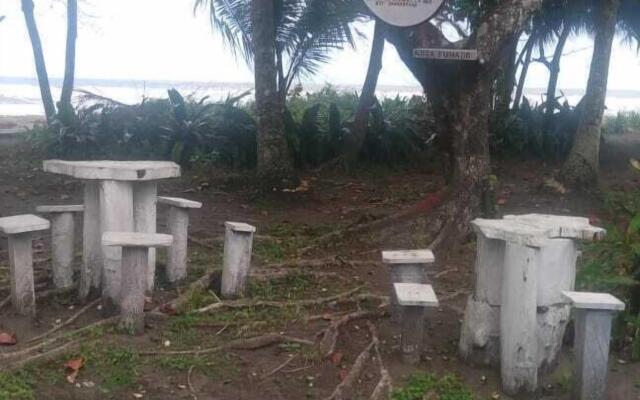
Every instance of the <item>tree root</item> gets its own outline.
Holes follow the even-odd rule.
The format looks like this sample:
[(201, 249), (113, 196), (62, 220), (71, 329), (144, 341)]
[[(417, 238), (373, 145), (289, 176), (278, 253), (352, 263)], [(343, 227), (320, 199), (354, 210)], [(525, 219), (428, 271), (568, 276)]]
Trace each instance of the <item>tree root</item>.
[(28, 340), (27, 343), (32, 343), (42, 339), (52, 334), (69, 325), (78, 319), (82, 315), (90, 309), (94, 307), (100, 303), (101, 299), (97, 299), (85, 306), (72, 316), (64, 322), (58, 325), (52, 329), (42, 334)]
[(155, 351), (137, 352), (141, 356), (168, 356), (191, 355), (202, 355), (215, 353), (226, 350), (255, 350), (277, 344), (286, 343), (296, 343), (309, 346), (314, 345), (313, 341), (275, 333), (246, 339), (237, 339), (215, 347), (197, 350), (171, 351)]
[(374, 346), (374, 342), (372, 340), (363, 351), (359, 354), (344, 380), (336, 387), (330, 396), (324, 400), (341, 400), (345, 399), (345, 393), (352, 388), (362, 373), (367, 363), (371, 358), (371, 351)]
[(392, 379), (388, 371), (383, 362), (380, 350), (380, 342), (374, 325), (370, 321), (368, 325), (372, 336), (373, 343), (375, 343), (374, 348), (376, 356), (376, 360), (379, 368), (380, 379), (373, 392), (370, 397), (370, 400), (389, 400), (392, 389)]
[(76, 349), (80, 347), (80, 340), (76, 340), (74, 341), (68, 342), (60, 346), (42, 353), (35, 354), (12, 362), (11, 364), (0, 367), (0, 371), (2, 369), (9, 371), (14, 371), (19, 369), (30, 363), (40, 361), (47, 361), (52, 360), (58, 357), (63, 354)]
[(223, 301), (211, 304), (194, 311), (196, 313), (205, 313), (215, 309), (226, 308), (237, 308), (260, 307), (303, 307), (326, 304), (327, 303), (338, 301), (351, 297), (361, 290), (364, 287), (360, 286), (347, 292), (333, 296), (322, 298), (309, 300), (289, 301), (248, 301), (244, 300), (234, 301)]
[(347, 324), (353, 321), (368, 318), (380, 318), (386, 315), (386, 311), (373, 311), (363, 310), (350, 313), (340, 317), (332, 321), (329, 327), (328, 327), (317, 335), (322, 335), (322, 337), (318, 344), (319, 351), (322, 356), (327, 357), (334, 353), (340, 329)]
[(371, 260), (349, 260), (338, 256), (321, 259), (299, 259), (287, 261), (282, 263), (268, 264), (260, 267), (264, 269), (271, 268), (275, 269), (282, 268), (280, 269), (295, 268), (320, 268), (338, 266), (348, 266), (371, 265), (381, 264), (379, 261)]

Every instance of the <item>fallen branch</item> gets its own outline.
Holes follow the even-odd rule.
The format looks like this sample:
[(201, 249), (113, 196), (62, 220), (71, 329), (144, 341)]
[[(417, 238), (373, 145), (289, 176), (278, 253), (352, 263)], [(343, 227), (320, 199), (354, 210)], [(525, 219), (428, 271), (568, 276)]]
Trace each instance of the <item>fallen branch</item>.
[(82, 315), (90, 309), (94, 307), (100, 303), (101, 299), (96, 299), (81, 309), (64, 322), (56, 326), (50, 330), (42, 334), (28, 340), (26, 343), (31, 343), (47, 337), (65, 327), (71, 324), (75, 321)]
[(153, 351), (139, 352), (138, 355), (143, 356), (166, 356), (189, 355), (202, 355), (220, 352), (226, 350), (255, 350), (276, 344), (285, 343), (295, 343), (312, 346), (313, 342), (309, 340), (284, 335), (274, 334), (276, 333), (245, 339), (237, 339), (215, 347), (197, 350), (171, 351)]
[(380, 379), (370, 397), (370, 400), (389, 400), (392, 389), (392, 380), (388, 371), (383, 362), (380, 350), (380, 343), (375, 326), (371, 323), (368, 324), (373, 343), (380, 375)]
[(273, 307), (277, 308), (292, 307), (304, 307), (324, 304), (336, 301), (350, 297), (354, 295), (364, 287), (360, 286), (347, 292), (333, 296), (322, 298), (309, 300), (287, 301), (248, 301), (244, 300), (234, 301), (225, 301), (214, 303), (193, 311), (195, 313), (203, 313), (222, 308), (238, 308), (261, 307)]
[(357, 380), (361, 375), (367, 363), (371, 357), (371, 351), (375, 345), (373, 341), (359, 354), (344, 380), (336, 387), (330, 396), (324, 400), (344, 400), (345, 392), (351, 389)]

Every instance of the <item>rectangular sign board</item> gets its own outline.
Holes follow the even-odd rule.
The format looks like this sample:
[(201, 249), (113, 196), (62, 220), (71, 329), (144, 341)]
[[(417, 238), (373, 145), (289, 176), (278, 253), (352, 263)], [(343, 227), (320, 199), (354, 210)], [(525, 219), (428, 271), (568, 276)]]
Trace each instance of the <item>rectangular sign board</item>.
[(427, 59), (445, 60), (464, 61), (474, 61), (478, 60), (478, 51), (476, 50), (441, 49), (433, 48), (418, 48), (413, 50), (413, 57)]

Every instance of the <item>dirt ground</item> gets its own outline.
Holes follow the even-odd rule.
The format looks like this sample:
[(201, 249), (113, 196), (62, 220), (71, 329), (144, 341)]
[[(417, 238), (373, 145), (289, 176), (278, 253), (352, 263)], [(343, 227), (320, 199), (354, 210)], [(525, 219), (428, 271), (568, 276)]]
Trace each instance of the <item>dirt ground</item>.
[[(398, 353), (399, 333), (386, 316), (354, 320), (341, 328), (332, 357), (325, 357), (313, 346), (297, 343), (283, 343), (252, 350), (230, 348), (214, 352), (203, 351), (235, 340), (269, 334), (284, 335), (315, 341), (336, 317), (356, 311), (381, 314), (375, 296), (358, 301), (329, 301), (320, 305), (220, 309), (205, 313), (164, 316), (150, 315), (144, 336), (130, 337), (107, 325), (79, 333), (68, 333), (102, 319), (95, 306), (53, 336), (60, 340), (32, 354), (71, 342), (67, 351), (10, 373), (0, 373), (0, 398), (73, 399), (326, 399), (349, 373), (357, 357), (371, 342), (369, 320), (379, 336), (381, 357), (396, 387), (401, 387), (412, 373), (455, 374), (480, 399), (509, 399), (499, 390), (499, 374), (493, 369), (463, 364), (456, 356), (463, 308), (472, 285), (475, 244), (471, 236), (452, 248), (446, 261), (440, 260), (428, 271), (442, 305), (430, 315), (421, 363), (413, 368), (402, 363)], [(197, 280), (206, 271), (221, 268), (223, 221), (243, 221), (258, 227), (254, 248), (251, 299), (282, 302), (326, 298), (359, 288), (361, 294), (388, 295), (389, 273), (379, 262), (382, 249), (421, 248), (429, 244), (433, 231), (428, 216), (359, 235), (347, 235), (300, 256), (299, 251), (325, 232), (389, 215), (417, 203), (443, 185), (436, 169), (391, 171), (383, 168), (372, 168), (347, 176), (329, 173), (303, 175), (307, 190), (259, 197), (240, 176), (188, 170), (180, 180), (161, 182), (160, 194), (179, 196), (203, 202), (204, 207), (191, 213), (189, 281)], [(31, 213), (37, 205), (80, 203), (82, 185), (71, 179), (42, 173), (41, 156), (27, 145), (0, 145), (0, 216)], [(536, 161), (499, 161), (493, 169), (499, 180), (498, 199), (502, 213), (539, 212), (597, 217), (599, 206), (596, 196), (572, 193), (562, 194), (545, 183), (557, 172), (557, 166)], [(37, 319), (30, 321), (14, 316), (8, 306), (0, 311), (0, 332), (16, 332), (18, 345), (0, 348), (0, 371), (23, 358), (6, 360), (2, 355), (30, 347), (29, 339), (42, 334), (74, 315), (83, 305), (77, 304), (73, 293), (61, 293), (39, 299)], [(603, 184), (607, 190), (637, 188), (640, 182), (628, 165), (628, 157), (640, 156), (639, 141), (615, 138), (603, 148)], [(640, 400), (640, 365), (627, 362), (627, 354), (612, 354), (609, 393), (609, 400)], [(541, 377), (541, 390), (534, 398), (569, 399), (572, 351), (566, 345), (558, 369)], [(375, 354), (344, 399), (367, 399), (380, 379), (378, 361)], [(44, 236), (35, 241), (36, 275), (40, 294), (50, 289), (48, 237)], [(159, 288), (146, 307), (152, 311), (184, 292), (187, 285), (170, 289), (159, 274)], [(0, 243), (0, 300), (8, 294), (6, 242)], [(189, 297), (187, 307), (193, 309), (217, 302), (213, 292), (205, 291)], [(66, 382), (65, 362), (82, 357), (83, 365), (74, 384)], [(334, 260), (313, 267), (278, 265), (299, 257), (308, 260)], [(143, 352), (197, 351), (193, 354), (143, 354)], [(165, 231), (164, 210), (160, 210), (159, 231)], [(159, 254), (160, 272), (165, 257)]]

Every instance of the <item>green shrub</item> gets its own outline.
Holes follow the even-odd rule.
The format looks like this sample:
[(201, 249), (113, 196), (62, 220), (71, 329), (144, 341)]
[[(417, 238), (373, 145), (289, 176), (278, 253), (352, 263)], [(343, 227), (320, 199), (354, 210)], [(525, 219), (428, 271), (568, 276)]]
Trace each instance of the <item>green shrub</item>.
[(640, 132), (640, 112), (636, 111), (620, 111), (614, 116), (606, 116), (604, 124), (603, 133), (608, 134), (617, 134), (636, 133)]

